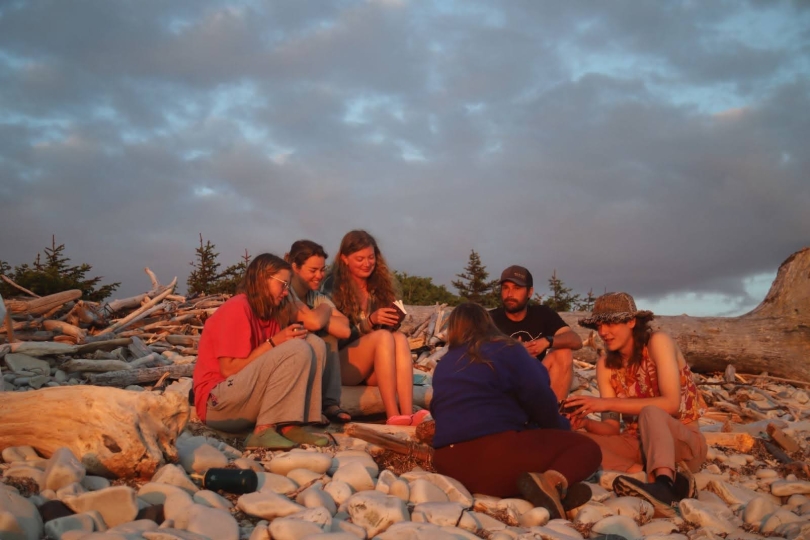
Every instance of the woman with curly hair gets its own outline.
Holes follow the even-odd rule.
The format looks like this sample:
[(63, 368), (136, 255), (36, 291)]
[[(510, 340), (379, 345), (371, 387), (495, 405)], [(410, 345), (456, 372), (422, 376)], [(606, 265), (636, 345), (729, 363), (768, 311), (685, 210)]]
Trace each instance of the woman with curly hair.
[(351, 336), (339, 342), (342, 384), (350, 386), (364, 384), (378, 386), (389, 424), (402, 425), (417, 425), (427, 414), (427, 410), (413, 415), (413, 365), (407, 337), (398, 330), (400, 320), (392, 303), (397, 299), (393, 277), (375, 239), (367, 231), (355, 230), (346, 234), (342, 240), (331, 272), (332, 298), (338, 310), (349, 318), (351, 325)]

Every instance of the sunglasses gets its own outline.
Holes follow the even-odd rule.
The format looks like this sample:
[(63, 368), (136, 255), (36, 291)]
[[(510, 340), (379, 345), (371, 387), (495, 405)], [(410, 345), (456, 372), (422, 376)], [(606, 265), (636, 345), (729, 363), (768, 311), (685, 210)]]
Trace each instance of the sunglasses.
[(287, 281), (282, 280), (271, 275), (269, 277), (281, 283), (282, 285), (282, 290), (289, 290), (291, 284)]

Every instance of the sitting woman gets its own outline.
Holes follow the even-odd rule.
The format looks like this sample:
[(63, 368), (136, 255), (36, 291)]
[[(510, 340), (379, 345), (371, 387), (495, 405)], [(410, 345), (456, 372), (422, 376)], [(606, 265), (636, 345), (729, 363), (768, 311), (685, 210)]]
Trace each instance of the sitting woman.
[[(571, 421), (575, 429), (584, 428), (588, 434), (602, 448), (602, 468), (632, 473), (646, 470), (652, 483), (643, 482), (628, 476), (616, 477), (613, 490), (618, 494), (644, 497), (664, 514), (671, 513), (671, 505), (683, 498), (694, 496), (694, 486), (690, 479), (676, 472), (676, 463), (683, 460), (690, 471), (697, 471), (706, 459), (707, 443), (698, 426), (698, 420), (705, 410), (705, 405), (682, 353), (672, 338), (663, 332), (650, 330), (649, 323), (654, 317), (651, 311), (638, 311), (632, 296), (626, 293), (608, 293), (596, 299), (592, 316), (581, 320), (579, 325), (597, 330), (608, 352), (597, 361), (596, 375), (601, 398), (571, 395), (566, 402), (566, 407), (577, 407)], [(601, 412), (602, 421), (585, 418), (591, 412)], [(623, 415), (625, 430), (620, 430), (619, 415)]]
[(357, 230), (347, 233), (343, 238), (330, 276), (333, 300), (337, 308), (349, 318), (351, 325), (351, 336), (339, 342), (342, 384), (349, 386), (367, 384), (371, 386), (378, 386), (389, 424), (404, 425), (416, 425), (428, 414), (426, 410), (413, 415), (413, 365), (409, 344), (405, 335), (397, 331), (400, 319), (391, 304), (397, 299), (392, 276), (374, 238), (365, 231)]
[(297, 320), (302, 323), (307, 330), (314, 333), (323, 339), (327, 347), (327, 358), (323, 373), (322, 390), (322, 399), (323, 413), (331, 422), (345, 423), (351, 421), (351, 416), (341, 408), (341, 380), (340, 361), (337, 344), (339, 339), (347, 339), (351, 333), (348, 318), (338, 311), (330, 298), (318, 290), (325, 276), (325, 263), (327, 255), (322, 246), (310, 240), (298, 240), (291, 245), (290, 252), (285, 255), (285, 260), (291, 264), (292, 272), (290, 295)]
[(435, 420), (434, 464), (438, 472), (460, 480), (471, 492), (500, 497), (512, 497), (520, 493), (535, 505), (547, 508), (552, 518), (565, 517), (565, 511), (585, 503), (592, 496), (588, 486), (580, 483), (598, 468), (601, 458), (598, 445), (585, 436), (571, 431), (568, 420), (559, 414), (557, 401), (546, 368), (526, 351), (523, 345), (500, 332), (485, 309), (477, 304), (463, 303), (453, 310), (448, 320), (448, 351), (434, 370), (431, 412)]
[(239, 432), (255, 427), (244, 443), (247, 448), (289, 449), (300, 443), (326, 447), (330, 440), (324, 436), (308, 432), (301, 425), (321, 421), (321, 382), (326, 353), (324, 341), (308, 332), (301, 324), (291, 324), (282, 329), (285, 323), (286, 302), (291, 274), (290, 265), (273, 254), (260, 254), (249, 264), (240, 287), (241, 292), (224, 303), (206, 322), (199, 344), (198, 357), (193, 376), (195, 407), (200, 420), (212, 428), (230, 432)]

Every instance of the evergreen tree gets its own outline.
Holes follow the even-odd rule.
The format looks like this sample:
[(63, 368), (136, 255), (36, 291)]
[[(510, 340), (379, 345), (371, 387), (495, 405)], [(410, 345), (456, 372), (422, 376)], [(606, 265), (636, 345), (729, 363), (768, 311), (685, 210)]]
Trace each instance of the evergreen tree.
[(572, 294), (572, 289), (565, 286), (562, 280), (557, 277), (555, 269), (552, 276), (548, 281), (551, 295), (542, 303), (558, 312), (565, 312), (572, 311), (572, 308), (580, 301), (580, 294)]
[(217, 276), (217, 281), (211, 288), (211, 294), (228, 294), (232, 295), (236, 293), (237, 288), (240, 283), (251, 260), (248, 250), (246, 249), (241, 261), (226, 268), (222, 273)]
[(585, 299), (574, 306), (577, 311), (592, 311), (595, 299), (592, 288), (591, 288), (588, 293)]
[(400, 273), (395, 271), (394, 273), (396, 278), (399, 282), (402, 293), (402, 299), (405, 304), (410, 305), (434, 305), (437, 303), (442, 303), (454, 306), (460, 304), (460, 298), (448, 291), (444, 285), (435, 285), (430, 277), (412, 276), (405, 273)]
[[(20, 286), (26, 288), (39, 295), (44, 296), (72, 289), (78, 289), (82, 291), (82, 299), (98, 302), (108, 297), (120, 286), (120, 282), (99, 286), (102, 277), (85, 278), (92, 268), (90, 264), (84, 263), (75, 267), (70, 265), (70, 258), (64, 255), (66, 245), (62, 244), (57, 245), (52, 234), (52, 246), (44, 249), (45, 254), (44, 262), (41, 253), (37, 255), (32, 265), (24, 264), (17, 266), (12, 274), (10, 264), (0, 260), (0, 273), (7, 276)], [(19, 294), (19, 290), (3, 282), (0, 286), (0, 294), (7, 298)]]
[(460, 279), (450, 282), (458, 291), (459, 296), (468, 301), (477, 303), (485, 307), (495, 307), (498, 305), (497, 288), (498, 283), (497, 280), (488, 281), (489, 274), (481, 261), (479, 256), (475, 250), (471, 250), (467, 266), (465, 268), (465, 272), (455, 275)]
[(188, 295), (211, 294), (219, 278), (218, 269), (221, 265), (217, 260), (219, 253), (214, 251), (216, 246), (209, 241), (203, 242), (202, 234), (200, 232), (200, 246), (195, 249), (196, 257), (196, 261), (188, 263), (194, 268), (187, 279)]

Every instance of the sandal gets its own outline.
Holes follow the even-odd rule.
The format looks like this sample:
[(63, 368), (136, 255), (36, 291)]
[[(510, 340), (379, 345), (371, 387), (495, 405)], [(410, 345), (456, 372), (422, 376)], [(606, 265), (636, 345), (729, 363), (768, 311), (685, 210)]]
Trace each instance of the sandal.
[(387, 425), (409, 426), (415, 426), (419, 424), (430, 414), (428, 410), (424, 409), (412, 415), (396, 415), (388, 418), (386, 422)]
[(245, 449), (289, 450), (298, 446), (295, 442), (277, 432), (274, 428), (271, 427), (259, 433), (252, 433), (246, 438), (244, 443)]
[(352, 418), (350, 414), (346, 411), (336, 404), (328, 406), (323, 412), (323, 415), (331, 422), (343, 424), (351, 422)]

